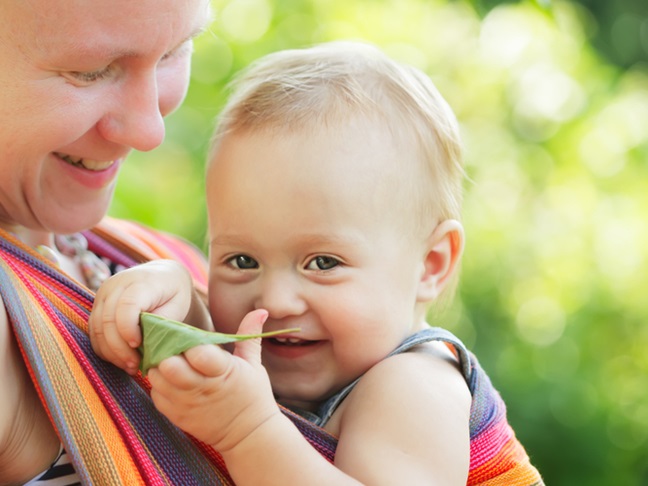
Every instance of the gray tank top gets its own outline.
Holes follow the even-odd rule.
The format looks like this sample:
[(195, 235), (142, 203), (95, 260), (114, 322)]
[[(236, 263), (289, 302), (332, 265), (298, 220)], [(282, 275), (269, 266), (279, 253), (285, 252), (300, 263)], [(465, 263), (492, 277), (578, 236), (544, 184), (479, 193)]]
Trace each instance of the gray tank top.
[[(437, 341), (446, 342), (452, 344), (456, 350), (462, 374), (469, 385), (471, 383), (472, 367), (468, 351), (460, 340), (450, 332), (444, 329), (436, 327), (431, 327), (420, 331), (408, 337), (393, 351), (385, 358), (406, 352), (415, 346), (421, 344), (428, 342)], [(316, 412), (312, 412), (299, 409), (291, 409), (311, 422), (323, 428), (342, 402), (353, 389), (362, 377), (360, 377), (345, 387), (322, 403)]]

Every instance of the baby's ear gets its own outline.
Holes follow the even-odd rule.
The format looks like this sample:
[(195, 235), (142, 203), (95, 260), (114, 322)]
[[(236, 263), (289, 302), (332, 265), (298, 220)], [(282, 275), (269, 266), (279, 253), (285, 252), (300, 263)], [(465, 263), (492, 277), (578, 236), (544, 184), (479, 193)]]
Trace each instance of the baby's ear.
[(420, 302), (428, 302), (436, 299), (451, 280), (458, 266), (464, 248), (464, 231), (461, 223), (455, 220), (446, 220), (439, 223), (427, 240), (426, 249), (423, 262), (424, 266), (419, 285), (416, 299)]

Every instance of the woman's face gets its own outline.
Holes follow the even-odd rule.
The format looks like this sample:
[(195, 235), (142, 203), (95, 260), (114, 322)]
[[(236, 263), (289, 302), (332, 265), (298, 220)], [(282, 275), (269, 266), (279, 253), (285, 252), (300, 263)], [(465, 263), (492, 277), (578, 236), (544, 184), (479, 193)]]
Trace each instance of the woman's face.
[(164, 138), (163, 118), (181, 103), (187, 91), (193, 37), (204, 28), (209, 12), (209, 0), (113, 0), (109, 2), (86, 0), (27, 0), (16, 2), (0, 2), (0, 187), (0, 226), (10, 228), (19, 226), (62, 233), (73, 232), (92, 226), (105, 214), (111, 199), (119, 169), (130, 150), (148, 151), (158, 146)]

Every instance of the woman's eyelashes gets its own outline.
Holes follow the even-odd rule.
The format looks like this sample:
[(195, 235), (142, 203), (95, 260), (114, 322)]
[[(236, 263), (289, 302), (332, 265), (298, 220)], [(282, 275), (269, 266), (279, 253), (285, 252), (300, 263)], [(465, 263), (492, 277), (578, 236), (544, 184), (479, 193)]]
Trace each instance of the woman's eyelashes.
[(166, 61), (175, 57), (179, 57), (183, 55), (191, 55), (193, 52), (193, 39), (189, 39), (184, 42), (177, 47), (168, 52), (161, 57), (160, 62)]
[(75, 78), (80, 81), (84, 83), (90, 83), (98, 81), (108, 77), (111, 70), (109, 66), (105, 68), (100, 70), (87, 72), (71, 72), (70, 74)]
[[(100, 81), (110, 76), (115, 69), (112, 63), (99, 69), (88, 71), (70, 71), (65, 74), (69, 77), (73, 78), (74, 81), (79, 82), (83, 85), (88, 85), (98, 81)], [(164, 63), (184, 55), (191, 55), (193, 48), (193, 40), (188, 40), (176, 48), (168, 52), (161, 57), (159, 61), (160, 63)]]

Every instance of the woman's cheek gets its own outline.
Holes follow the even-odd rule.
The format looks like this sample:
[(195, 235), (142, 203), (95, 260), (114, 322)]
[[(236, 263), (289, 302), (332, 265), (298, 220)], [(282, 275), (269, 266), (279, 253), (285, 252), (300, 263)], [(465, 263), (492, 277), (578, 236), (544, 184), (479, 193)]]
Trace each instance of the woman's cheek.
[(175, 65), (171, 66), (165, 66), (158, 71), (159, 106), (162, 116), (166, 116), (178, 108), (186, 96), (189, 84), (191, 60), (190, 55), (177, 60)]

